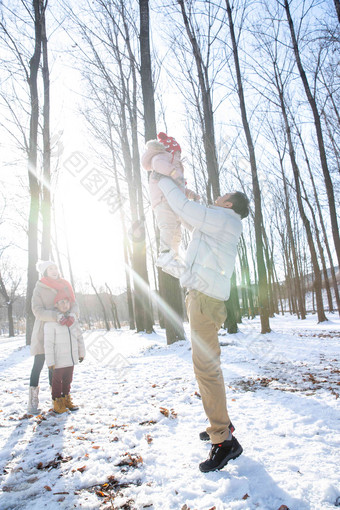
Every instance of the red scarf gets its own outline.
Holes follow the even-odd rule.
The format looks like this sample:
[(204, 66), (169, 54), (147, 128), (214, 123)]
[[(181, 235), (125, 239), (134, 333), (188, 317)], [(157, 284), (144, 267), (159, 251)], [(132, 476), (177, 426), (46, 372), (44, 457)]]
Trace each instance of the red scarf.
[(66, 292), (69, 296), (70, 302), (73, 303), (75, 302), (75, 297), (73, 289), (70, 283), (62, 278), (54, 279), (50, 277), (42, 277), (40, 281), (49, 287), (54, 289), (58, 291), (58, 292), (62, 291)]

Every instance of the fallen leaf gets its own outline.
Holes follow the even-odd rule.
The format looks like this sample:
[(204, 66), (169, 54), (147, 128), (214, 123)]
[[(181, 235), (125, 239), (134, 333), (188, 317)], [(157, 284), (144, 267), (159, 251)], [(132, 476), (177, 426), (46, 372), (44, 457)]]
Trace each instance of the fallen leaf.
[(99, 449), (101, 447), (99, 446), (94, 446), (91, 448), (95, 449)]
[(246, 493), (242, 498), (244, 500), (248, 499), (249, 497), (250, 496)]
[(125, 457), (122, 461), (117, 464), (117, 466), (121, 467), (122, 466), (137, 467), (140, 465), (138, 464), (143, 464), (143, 460), (141, 456), (139, 456), (136, 454), (131, 454), (127, 452), (123, 455), (125, 455)]
[(281, 505), (278, 510), (289, 510), (289, 508), (285, 505)]
[(86, 465), (83, 466), (79, 468), (77, 468), (77, 471), (81, 472), (81, 473), (85, 471), (86, 467)]
[(39, 478), (37, 477), (32, 477), (28, 479), (27, 478), (26, 482), (32, 484), (39, 480)]
[(46, 491), (51, 491), (52, 490), (51, 487), (50, 487), (46, 485), (44, 487)]
[(146, 434), (146, 439), (148, 444), (150, 444), (153, 440), (153, 438), (148, 434), (147, 436)]
[(177, 418), (177, 413), (172, 408), (170, 411), (166, 408), (162, 407), (160, 407), (160, 411), (164, 416), (169, 417), (174, 419)]

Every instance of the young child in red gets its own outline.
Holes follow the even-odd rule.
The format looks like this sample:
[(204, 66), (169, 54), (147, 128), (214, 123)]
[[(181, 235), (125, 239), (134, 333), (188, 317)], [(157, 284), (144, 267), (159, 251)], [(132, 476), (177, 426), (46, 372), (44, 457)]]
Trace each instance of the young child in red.
[(67, 293), (60, 291), (55, 298), (55, 306), (60, 314), (65, 315), (66, 319), (63, 324), (59, 322), (46, 322), (44, 326), (44, 342), (46, 362), (48, 367), (53, 370), (52, 385), (52, 395), (54, 411), (59, 414), (64, 412), (68, 409), (73, 411), (79, 408), (73, 404), (71, 397), (70, 390), (74, 368), (78, 361), (82, 362), (85, 356), (85, 348), (82, 334), (78, 322), (66, 316), (70, 308), (70, 300)]

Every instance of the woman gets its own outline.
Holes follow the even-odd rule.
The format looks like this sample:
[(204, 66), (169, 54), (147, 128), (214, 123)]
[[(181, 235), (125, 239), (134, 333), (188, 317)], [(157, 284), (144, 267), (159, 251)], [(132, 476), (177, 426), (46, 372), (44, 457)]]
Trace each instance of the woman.
[[(70, 283), (60, 277), (59, 271), (57, 265), (52, 261), (38, 261), (36, 267), (42, 277), (36, 284), (32, 298), (32, 309), (35, 319), (31, 340), (31, 354), (35, 357), (30, 379), (28, 410), (28, 414), (37, 414), (41, 411), (38, 407), (39, 403), (39, 380), (41, 371), (45, 361), (44, 342), (44, 322), (58, 322), (63, 325), (73, 323), (79, 312), (79, 308), (75, 300), (74, 292)], [(71, 306), (70, 311), (64, 314), (57, 311), (54, 306), (54, 299), (59, 291), (63, 291), (68, 294)], [(50, 387), (52, 383), (52, 371), (49, 371), (49, 375)]]

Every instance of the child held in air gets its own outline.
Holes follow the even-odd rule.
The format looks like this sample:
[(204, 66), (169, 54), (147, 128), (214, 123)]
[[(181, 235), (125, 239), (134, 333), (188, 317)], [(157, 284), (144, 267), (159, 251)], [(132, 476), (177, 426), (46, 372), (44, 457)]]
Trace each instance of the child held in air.
[(199, 200), (200, 196), (193, 191), (187, 188), (184, 176), (184, 169), (181, 157), (181, 148), (174, 138), (168, 136), (162, 132), (157, 135), (159, 140), (149, 140), (146, 144), (144, 153), (141, 159), (142, 167), (149, 172), (149, 185), (151, 204), (154, 211), (158, 227), (160, 231), (160, 255), (157, 260), (156, 265), (166, 272), (178, 278), (184, 269), (184, 265), (179, 256), (179, 248), (181, 240), (181, 219), (174, 212), (169, 205), (164, 195), (158, 185), (160, 174), (170, 177), (176, 182), (188, 199)]

